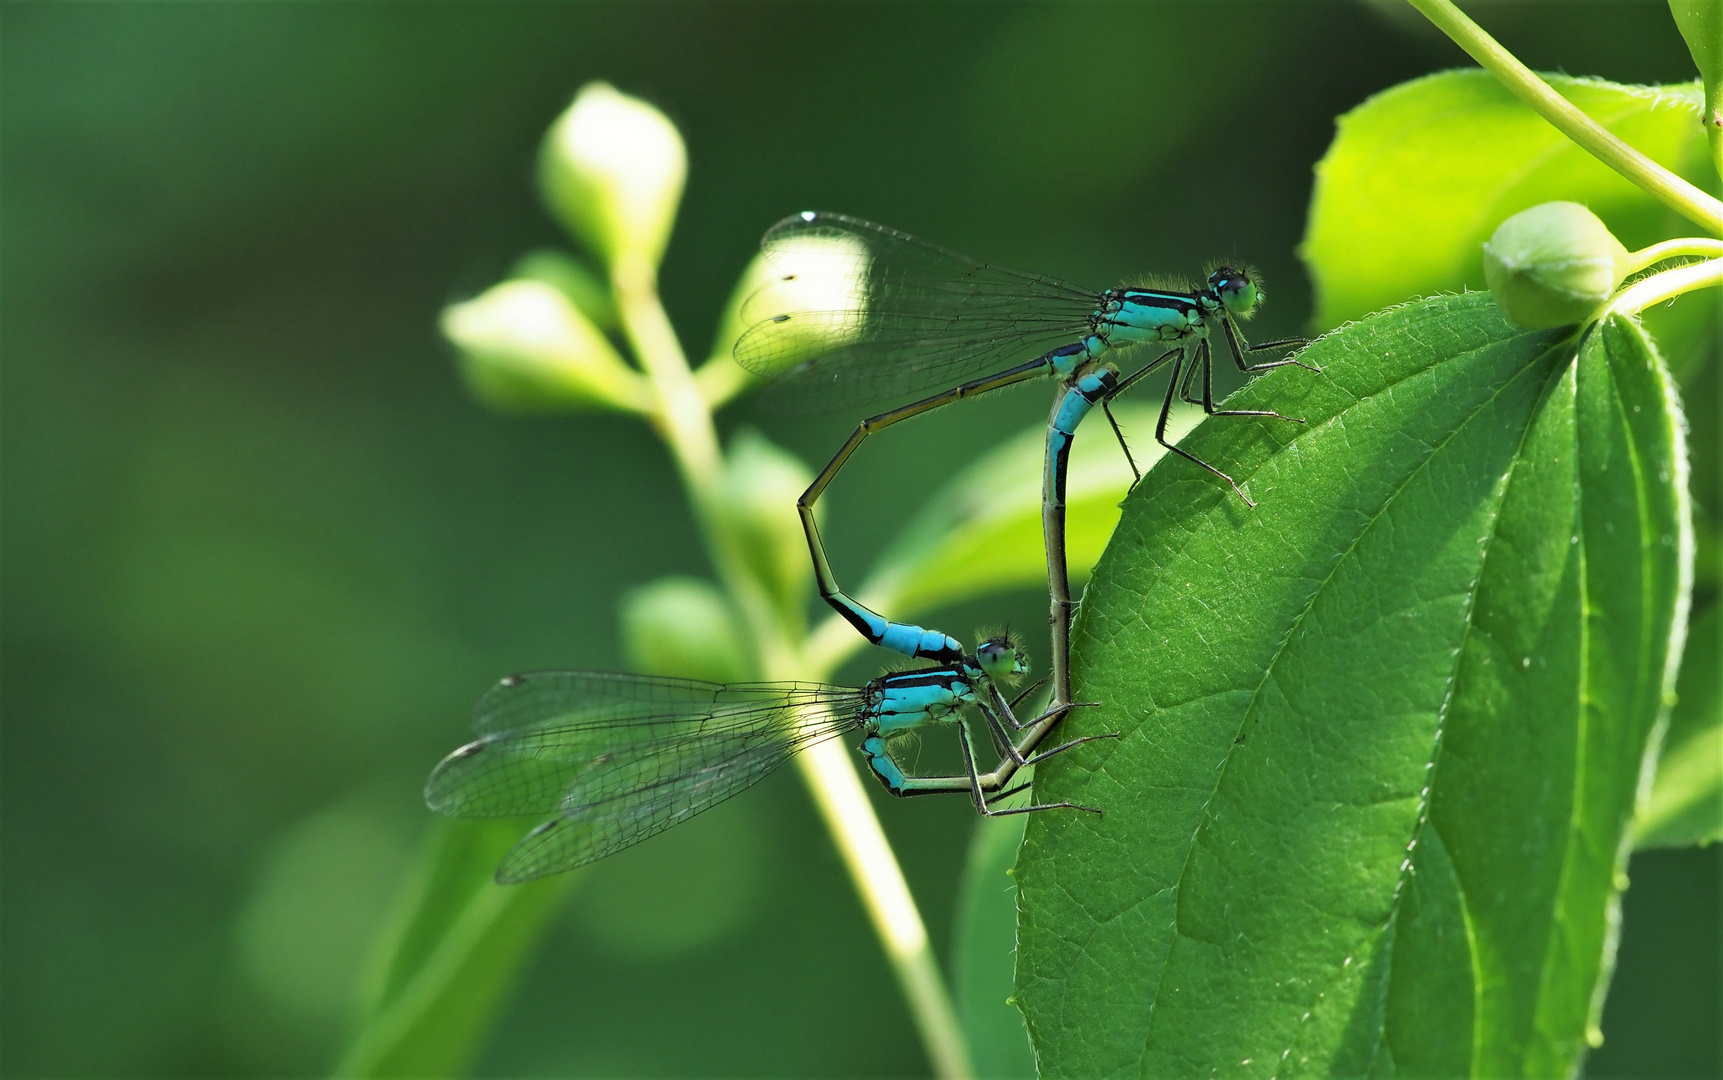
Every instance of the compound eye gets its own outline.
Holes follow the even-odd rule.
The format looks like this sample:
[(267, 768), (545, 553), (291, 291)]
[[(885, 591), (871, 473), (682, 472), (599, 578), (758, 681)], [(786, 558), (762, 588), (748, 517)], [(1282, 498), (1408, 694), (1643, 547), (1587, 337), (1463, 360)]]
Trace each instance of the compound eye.
[(1249, 314), (1260, 300), (1260, 293), (1251, 278), (1242, 272), (1229, 268), (1220, 268), (1210, 279), (1211, 286), (1229, 311), (1236, 315)]
[(1026, 671), (1026, 662), (1010, 639), (999, 637), (988, 639), (977, 648), (976, 659), (985, 674), (996, 680), (1007, 680)]

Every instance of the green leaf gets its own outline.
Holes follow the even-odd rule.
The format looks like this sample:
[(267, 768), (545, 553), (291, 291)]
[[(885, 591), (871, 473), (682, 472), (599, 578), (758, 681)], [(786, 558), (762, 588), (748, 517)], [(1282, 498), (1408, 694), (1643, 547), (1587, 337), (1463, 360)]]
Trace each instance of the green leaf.
[[(940, 605), (1008, 589), (1044, 586), (1047, 574), (1042, 534), (1041, 507), (1046, 428), (1036, 427), (1018, 434), (974, 462), (935, 494), (882, 557), (859, 595), (866, 604), (904, 616)], [(1103, 419), (1094, 419), (1082, 428), (1073, 446), (1067, 484), (1067, 556), (1073, 583), (1084, 581), (1119, 520), (1119, 505), (1133, 481), (1132, 470)], [(1132, 436), (1132, 452), (1140, 469), (1148, 469), (1165, 452), (1152, 439), (1159, 407), (1142, 404), (1120, 404), (1113, 409), (1122, 429)], [(1168, 425), (1174, 442), (1203, 415), (1191, 407), (1174, 412)]]
[(1691, 556), (1679, 418), (1667, 377), (1636, 324), (1613, 320), (1588, 335), (1514, 330), (1484, 295), (1424, 300), (1347, 327), (1304, 353), (1322, 375), (1284, 368), (1246, 387), (1227, 404), (1305, 417), (1303, 428), (1211, 419), (1182, 444), (1249, 484), (1255, 511), (1185, 461), (1164, 460), (1134, 493), (1082, 604), (1073, 659), (1077, 698), (1101, 704), (1073, 715), (1059, 735), (1117, 732), (1122, 738), (1080, 747), (1040, 766), (1037, 799), (1078, 801), (1105, 814), (1036, 814), (1020, 856), (1019, 994), (1044, 1075), (1571, 1075), (1577, 1068), (1609, 974), (1619, 883), (1639, 775), (1672, 679), (1669, 651)]
[(1705, 93), (1705, 107), (1703, 125), (1711, 144), (1714, 167), (1723, 176), (1723, 6), (1713, 0), (1669, 0), (1671, 13), (1687, 45), (1702, 79)]
[(1711, 843), (1723, 838), (1723, 678), (1719, 678), (1723, 655), (1723, 605), (1715, 604), (1691, 623), (1676, 691), (1677, 695), (1649, 802), (1636, 826), (1636, 845), (1648, 847), (1676, 847)]
[(379, 941), (362, 992), (358, 1031), (334, 1074), (343, 1077), (400, 1076), (441, 1077), (461, 1074), (482, 1046), (493, 1019), (515, 984), (534, 944), (580, 874), (566, 874), (514, 886), (499, 886), (492, 879), (499, 860), (526, 830), (519, 820), (437, 821), (394, 921)]
[[(1337, 136), (1319, 165), (1302, 253), (1317, 293), (1316, 325), (1329, 328), (1404, 300), (1440, 292), (1483, 288), (1482, 245), (1503, 220), (1529, 207), (1559, 199), (1585, 204), (1631, 249), (1686, 232), (1690, 227), (1660, 203), (1571, 142), (1484, 71), (1443, 72), (1396, 86), (1375, 96), (1339, 118)], [(1566, 98), (1649, 157), (1702, 186), (1711, 187), (1697, 83), (1648, 88), (1552, 75), (1544, 77)]]
[(958, 902), (953, 980), (957, 1009), (977, 1076), (983, 1080), (1035, 1080), (1035, 1063), (1021, 1012), (1012, 1002), (1017, 913), (1015, 883), (1011, 876), (1024, 833), (1026, 814), (1006, 817), (978, 819), (968, 855)]

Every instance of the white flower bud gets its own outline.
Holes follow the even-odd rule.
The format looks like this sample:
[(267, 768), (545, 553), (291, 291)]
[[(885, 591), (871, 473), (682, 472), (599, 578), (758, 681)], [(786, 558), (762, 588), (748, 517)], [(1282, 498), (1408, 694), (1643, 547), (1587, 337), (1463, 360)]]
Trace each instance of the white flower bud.
[(668, 118), (647, 102), (620, 93), (606, 83), (596, 82), (587, 84), (548, 132), (541, 150), (539, 174), (542, 193), (553, 212), (597, 255), (613, 266), (621, 259), (638, 259), (656, 268), (671, 233), (686, 174), (686, 153), (680, 134)]
[(499, 284), (472, 300), (446, 308), (442, 318), (442, 331), (459, 349), (466, 377), (474, 393), (489, 404), (503, 409), (540, 410), (597, 405), (632, 411), (643, 411), (650, 396), (644, 380), (623, 362), (604, 335), (555, 287), (540, 281), (517, 280)]

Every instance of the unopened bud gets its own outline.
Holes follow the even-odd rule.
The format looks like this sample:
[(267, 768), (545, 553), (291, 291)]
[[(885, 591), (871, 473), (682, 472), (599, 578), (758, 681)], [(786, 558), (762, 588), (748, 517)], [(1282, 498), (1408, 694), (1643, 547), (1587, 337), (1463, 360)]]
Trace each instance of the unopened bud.
[(1505, 220), (1484, 246), (1484, 274), (1503, 314), (1516, 325), (1526, 329), (1541, 329), (1583, 322), (1595, 314), (1616, 290), (1628, 268), (1628, 252), (1588, 208), (1573, 202), (1550, 202), (1528, 209)]
[(604, 335), (555, 287), (539, 281), (516, 280), (497, 285), (474, 299), (445, 309), (442, 320), (442, 331), (459, 349), (467, 382), (478, 397), (497, 408), (534, 411), (600, 406), (638, 411), (649, 398), (643, 379), (623, 362)]
[(618, 92), (606, 83), (588, 83), (550, 129), (541, 148), (539, 174), (542, 194), (553, 211), (592, 251), (611, 266), (624, 259), (636, 259), (656, 268), (669, 240), (686, 176), (686, 153), (680, 134), (668, 118), (647, 102)]

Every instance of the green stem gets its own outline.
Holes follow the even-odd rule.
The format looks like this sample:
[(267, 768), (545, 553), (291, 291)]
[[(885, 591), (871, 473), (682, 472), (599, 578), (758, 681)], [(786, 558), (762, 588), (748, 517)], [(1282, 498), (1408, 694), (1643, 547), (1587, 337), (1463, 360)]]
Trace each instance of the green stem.
[(1616, 296), (1609, 304), (1605, 315), (1624, 314), (1636, 314), (1647, 308), (1702, 288), (1723, 285), (1723, 257), (1660, 272), (1637, 282)]
[(714, 411), (756, 382), (758, 378), (736, 364), (728, 351), (713, 356), (693, 374), (710, 407)]
[(1641, 250), (1629, 253), (1627, 263), (1622, 271), (1624, 276), (1634, 274), (1664, 260), (1680, 257), (1714, 258), (1723, 255), (1723, 241), (1704, 238), (1678, 238), (1651, 245)]
[[(800, 642), (788, 640), (769, 596), (752, 575), (715, 509), (724, 465), (708, 398), (688, 362), (658, 297), (653, 267), (638, 261), (613, 267), (613, 280), (624, 330), (659, 398), (653, 419), (678, 464), (716, 571), (748, 622), (760, 650), (762, 674), (771, 680), (822, 677), (831, 669), (813, 670)], [(967, 1047), (916, 904), (847, 751), (838, 742), (824, 742), (798, 755), (797, 765), (844, 861), (897, 977), (937, 1077), (957, 1079), (972, 1077)]]
[(1507, 88), (1579, 146), (1658, 199), (1713, 234), (1723, 236), (1723, 203), (1641, 154), (1569, 102), (1486, 33), (1449, 0), (1407, 0)]

